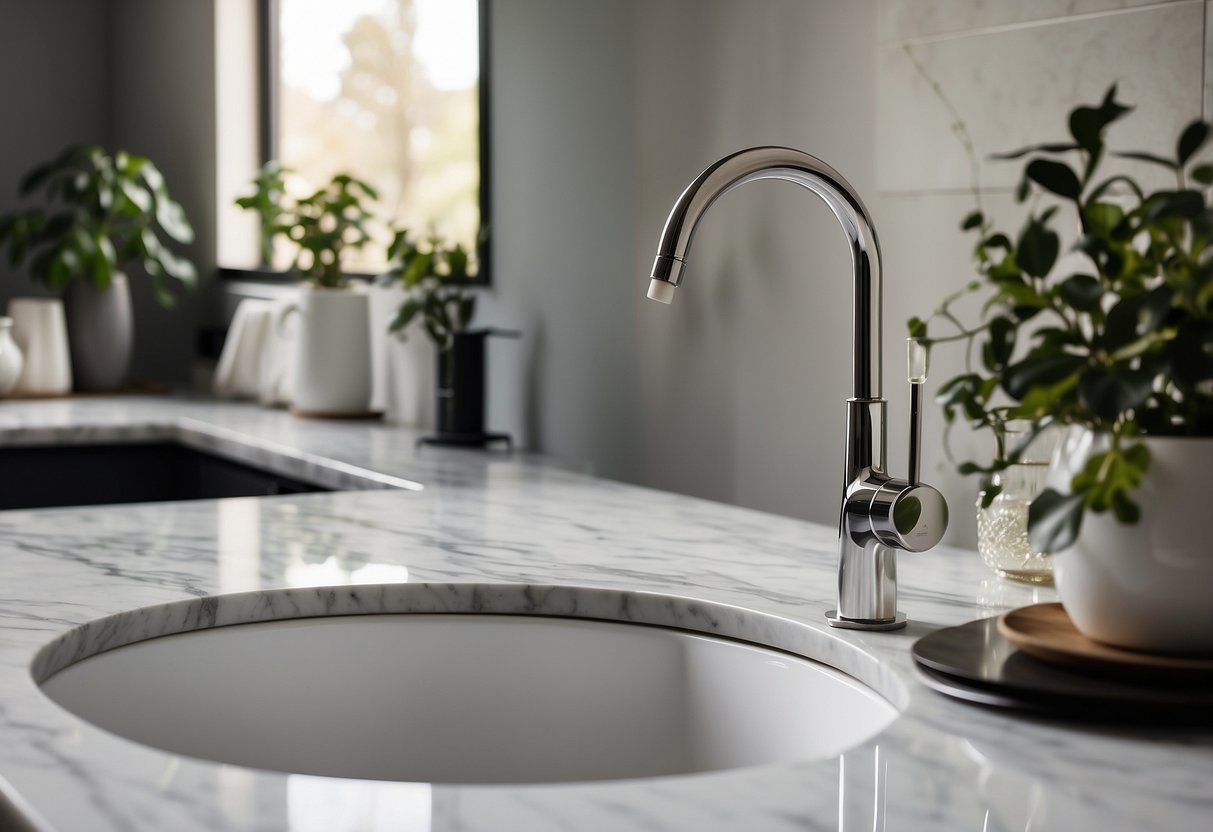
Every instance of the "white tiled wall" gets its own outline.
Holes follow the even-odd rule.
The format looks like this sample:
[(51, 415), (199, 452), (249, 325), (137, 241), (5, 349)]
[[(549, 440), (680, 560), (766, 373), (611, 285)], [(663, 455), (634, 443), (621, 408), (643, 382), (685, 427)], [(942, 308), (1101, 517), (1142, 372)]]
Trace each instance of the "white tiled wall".
[[(1109, 84), (1119, 82), (1120, 100), (1136, 106), (1136, 111), (1114, 127), (1108, 138), (1113, 147), (1171, 154), (1180, 129), (1194, 118), (1213, 116), (1213, 3), (1208, 0), (1016, 0), (878, 0), (876, 185), (879, 193), (870, 202), (881, 234), (886, 267), (886, 340), (905, 336), (905, 320), (910, 314), (925, 315), (941, 298), (972, 280), (971, 239), (957, 227), (974, 202), (968, 157), (952, 131), (952, 116), (906, 53), (911, 53), (954, 105), (976, 145), (983, 204), (1003, 229), (1018, 230), (1024, 210), (1010, 197), (1023, 163), (988, 161), (988, 154), (1042, 141), (1067, 139), (1066, 113), (1080, 103), (1096, 103)], [(939, 453), (940, 417), (932, 408), (925, 432), (932, 458), (926, 461), (954, 509), (949, 539), (963, 545), (975, 546), (975, 480), (961, 478)], [(931, 382), (937, 384), (961, 369), (961, 355), (941, 349), (934, 354)], [(1123, 161), (1120, 165), (1156, 188), (1169, 184), (1166, 172)], [(975, 451), (976, 439), (962, 428), (953, 443), (960, 453)], [(890, 406), (899, 411), (899, 386), (890, 384)], [(889, 447), (896, 458), (904, 441), (893, 434)]]

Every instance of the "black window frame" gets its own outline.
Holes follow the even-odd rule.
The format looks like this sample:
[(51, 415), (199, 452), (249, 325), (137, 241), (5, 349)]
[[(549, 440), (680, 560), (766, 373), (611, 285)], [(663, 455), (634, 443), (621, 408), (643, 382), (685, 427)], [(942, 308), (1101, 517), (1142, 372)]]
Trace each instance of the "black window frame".
[[(279, 0), (257, 0), (258, 76), (258, 146), (261, 165), (276, 158), (279, 127)], [(490, 81), (490, 0), (478, 0), (479, 56), (480, 68), (478, 86), (479, 217), (481, 229), (491, 229), (491, 155), (490, 134), (491, 110)], [(267, 262), (251, 270), (220, 266), (218, 270), (221, 280), (253, 280), (279, 283), (294, 282), (298, 279), (292, 273), (272, 269)], [(491, 234), (482, 234), (477, 247), (478, 272), (463, 285), (487, 287), (491, 285)], [(348, 273), (349, 278), (369, 281), (375, 278), (374, 274)]]

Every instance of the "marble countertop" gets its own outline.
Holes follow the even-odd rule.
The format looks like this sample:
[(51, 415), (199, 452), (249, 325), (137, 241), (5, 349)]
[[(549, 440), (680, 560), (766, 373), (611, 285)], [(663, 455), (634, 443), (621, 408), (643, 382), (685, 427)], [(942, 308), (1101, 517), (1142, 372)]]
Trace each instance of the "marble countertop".
[[(0, 828), (20, 809), (32, 829), (93, 830), (553, 830), (1073, 830), (1206, 829), (1213, 812), (1213, 736), (1182, 731), (1069, 725), (966, 705), (935, 694), (915, 679), (908, 651), (915, 638), (936, 629), (1052, 597), (1051, 591), (999, 582), (968, 551), (947, 547), (899, 558), (901, 603), (912, 624), (900, 633), (863, 633), (829, 629), (822, 614), (834, 605), (835, 531), (828, 527), (594, 478), (534, 457), (414, 448), (415, 433), (383, 424), (308, 421), (252, 406), (179, 400), (114, 398), (41, 402), (0, 402), (0, 445), (171, 439), (349, 491), (305, 495), (0, 513)], [(835, 665), (875, 688), (903, 713), (884, 732), (838, 758), (656, 779), (539, 786), (462, 786), (356, 781), (259, 771), (176, 756), (110, 735), (60, 709), (40, 693), (30, 672), (37, 653), (56, 638), (59, 646), (39, 659), (47, 668), (115, 643), (181, 629), (185, 620), (206, 625), (266, 619), (283, 613), (285, 597), (298, 613), (433, 610), (580, 615), (678, 626), (771, 644)], [(119, 634), (75, 629), (104, 615), (168, 604)], [(409, 585), (369, 595), (332, 587), (384, 583)], [(219, 603), (205, 598), (251, 592)]]

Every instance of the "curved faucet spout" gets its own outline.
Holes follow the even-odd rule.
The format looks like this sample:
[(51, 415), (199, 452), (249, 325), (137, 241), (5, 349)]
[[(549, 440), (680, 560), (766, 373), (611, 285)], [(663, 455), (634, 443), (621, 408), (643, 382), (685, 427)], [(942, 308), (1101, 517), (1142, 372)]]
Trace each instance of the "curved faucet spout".
[(853, 301), (854, 398), (862, 401), (881, 398), (881, 262), (878, 241), (866, 208), (852, 186), (834, 169), (816, 157), (794, 149), (782, 147), (755, 147), (732, 154), (713, 164), (686, 188), (670, 212), (660, 239), (648, 295), (659, 302), (670, 303), (679, 284), (696, 228), (706, 211), (725, 193), (747, 182), (763, 179), (781, 179), (801, 185), (819, 196), (831, 209), (841, 224), (850, 242), (854, 276)]

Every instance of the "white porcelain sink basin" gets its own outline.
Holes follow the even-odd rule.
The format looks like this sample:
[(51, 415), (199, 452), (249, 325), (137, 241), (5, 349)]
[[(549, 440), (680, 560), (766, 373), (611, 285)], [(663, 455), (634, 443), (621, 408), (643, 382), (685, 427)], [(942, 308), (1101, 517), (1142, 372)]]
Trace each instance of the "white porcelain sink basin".
[(152, 639), (105, 652), (64, 668), (41, 683), (46, 694), (71, 712), (108, 731), (170, 752), (238, 765), (299, 773), (390, 780), (472, 783), (527, 783), (651, 777), (832, 756), (871, 737), (896, 717), (896, 710), (881, 697), (849, 677), (815, 662), (746, 644), (657, 627), (563, 618), (463, 614), (411, 615), (382, 614), (311, 618), (221, 627)]

